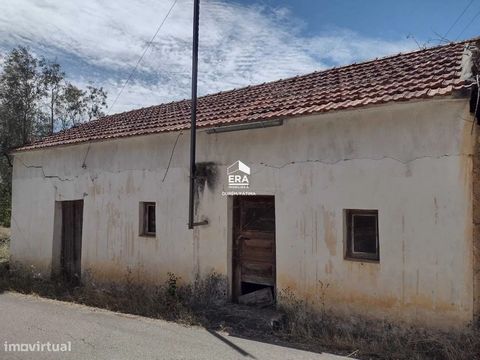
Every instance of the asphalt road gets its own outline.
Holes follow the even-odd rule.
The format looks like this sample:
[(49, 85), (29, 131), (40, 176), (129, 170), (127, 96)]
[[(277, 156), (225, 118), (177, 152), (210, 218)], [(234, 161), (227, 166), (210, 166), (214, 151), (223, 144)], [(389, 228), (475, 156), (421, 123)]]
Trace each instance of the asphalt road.
[[(347, 358), (326, 354), (318, 354), (229, 336), (224, 333), (210, 332), (200, 327), (188, 327), (164, 321), (116, 313), (84, 306), (12, 293), (2, 293), (0, 297), (0, 359), (106, 359), (110, 360), (153, 359), (220, 359), (224, 360), (235, 359), (279, 359), (304, 360), (308, 359), (329, 360), (338, 360)], [(70, 341), (71, 351), (63, 352), (48, 351), (48, 341), (52, 351), (62, 344), (67, 348)], [(27, 349), (27, 343), (31, 346), (30, 350), (38, 350), (43, 345), (43, 351), (17, 351)]]

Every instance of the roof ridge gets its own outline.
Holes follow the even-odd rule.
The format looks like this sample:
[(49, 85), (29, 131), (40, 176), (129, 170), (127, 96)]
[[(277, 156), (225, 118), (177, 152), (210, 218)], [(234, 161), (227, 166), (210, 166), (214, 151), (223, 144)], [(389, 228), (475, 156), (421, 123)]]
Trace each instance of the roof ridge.
[[(460, 76), (465, 47), (459, 46), (479, 41), (480, 37), (381, 57), (339, 67), (335, 67), (278, 80), (217, 92), (199, 97), (199, 126), (204, 127), (251, 121), (263, 121), (275, 118), (305, 115), (391, 102), (451, 95), (454, 91), (466, 88), (470, 85)], [(38, 140), (16, 150), (25, 150), (67, 144), (74, 144), (101, 139), (109, 139), (170, 131), (189, 127), (189, 99), (183, 99), (107, 115)]]
[[(253, 84), (238, 88), (235, 88), (201, 96), (199, 99), (202, 98), (230, 92), (238, 91), (244, 89), (260, 86), (269, 84), (273, 84), (284, 81), (301, 77), (305, 77), (313, 74), (324, 73), (331, 71), (337, 71), (350, 68), (364, 65), (370, 63), (389, 59), (401, 56), (413, 54), (444, 48), (451, 46), (458, 45), (465, 43), (469, 43), (478, 40), (480, 40), (480, 36), (474, 38), (465, 40), (449, 42), (448, 44), (443, 44), (421, 49), (393, 54), (375, 58), (340, 66), (336, 66), (321, 70), (316, 70), (312, 72), (304, 74), (300, 74), (296, 75), (286, 78), (278, 79), (257, 84)], [(158, 106), (163, 104), (159, 104)]]
[[(237, 88), (228, 89), (209, 94), (206, 94), (198, 97), (198, 100), (209, 97), (240, 91), (246, 89), (268, 85), (286, 81), (292, 79), (306, 77), (313, 74), (324, 73), (331, 71), (337, 71), (360, 66), (377, 61), (381, 61), (393, 58), (410, 54), (415, 54), (461, 44), (468, 43), (480, 40), (480, 36), (474, 38), (458, 41), (453, 41), (446, 44), (442, 44), (426, 48), (405, 52), (401, 52), (394, 54), (383, 56), (341, 66), (336, 66), (321, 70), (315, 70), (315, 71), (303, 74), (299, 74), (289, 77), (256, 84), (251, 84)], [(121, 112), (107, 115), (94, 120), (97, 121), (107, 117), (116, 116), (160, 106), (164, 106), (175, 103), (180, 103), (185, 102), (190, 103), (191, 99), (184, 99), (167, 102), (129, 110)]]

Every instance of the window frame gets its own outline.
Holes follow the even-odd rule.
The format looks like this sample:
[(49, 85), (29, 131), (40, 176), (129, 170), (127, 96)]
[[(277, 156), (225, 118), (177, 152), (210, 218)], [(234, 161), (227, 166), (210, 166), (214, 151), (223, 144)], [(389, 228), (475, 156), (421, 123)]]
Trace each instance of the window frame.
[[(374, 262), (380, 262), (379, 226), (379, 211), (374, 209), (344, 209), (345, 219), (345, 259), (350, 260), (356, 260)], [(354, 216), (371, 216), (375, 217), (376, 233), (376, 253), (358, 252), (354, 251)]]
[[(140, 236), (156, 237), (156, 202), (141, 202), (140, 205)], [(149, 223), (149, 207), (153, 207), (154, 209), (154, 218), (155, 230), (154, 232), (150, 231), (148, 227)]]

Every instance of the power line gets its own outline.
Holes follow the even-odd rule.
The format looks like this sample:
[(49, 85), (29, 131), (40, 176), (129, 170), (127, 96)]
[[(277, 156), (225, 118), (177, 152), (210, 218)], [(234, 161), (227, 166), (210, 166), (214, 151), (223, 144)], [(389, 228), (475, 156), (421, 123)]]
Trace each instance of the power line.
[(108, 115), (109, 114), (110, 114), (114, 106), (123, 92), (126, 86), (132, 78), (140, 63), (156, 37), (160, 31), (169, 16), (176, 4), (178, 0), (174, 0), (174, 1), (154, 34), (151, 39), (147, 44), (143, 52), (139, 58), (135, 66), (129, 75), (116, 97), (109, 109)]
[(459, 16), (458, 16), (454, 22), (449, 28), (443, 37), (444, 38), (448, 37), (447, 36), (450, 32), (455, 26), (458, 22), (463, 16), (475, 0), (471, 0), (468, 4), (463, 10)]
[(172, 159), (179, 139), (182, 134), (184, 133), (180, 132), (179, 133), (177, 136), (172, 149), (171, 152), (167, 167), (164, 174), (162, 181), (162, 183), (164, 182), (167, 176), (169, 169), (171, 165)]
[(461, 36), (470, 26), (476, 19), (480, 14), (480, 10), (479, 10), (470, 21), (463, 29), (458, 35), (456, 39), (457, 41)]

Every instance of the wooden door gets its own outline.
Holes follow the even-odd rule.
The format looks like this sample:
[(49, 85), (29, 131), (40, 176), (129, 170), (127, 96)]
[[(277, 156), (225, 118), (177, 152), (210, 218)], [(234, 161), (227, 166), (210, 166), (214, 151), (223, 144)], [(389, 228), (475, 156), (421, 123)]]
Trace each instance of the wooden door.
[(81, 259), (82, 237), (83, 215), (83, 200), (77, 200), (73, 201), (62, 201), (62, 230), (61, 253), (61, 264), (62, 274), (67, 281), (75, 283), (79, 283), (81, 274)]
[(235, 301), (240, 296), (249, 292), (249, 288), (253, 290), (264, 287), (271, 287), (274, 296), (275, 292), (275, 284), (276, 272), (275, 265), (276, 261), (275, 242), (275, 208), (273, 196), (239, 196), (234, 198), (233, 237), (233, 297)]

